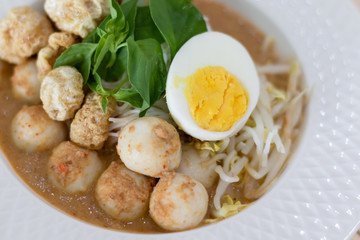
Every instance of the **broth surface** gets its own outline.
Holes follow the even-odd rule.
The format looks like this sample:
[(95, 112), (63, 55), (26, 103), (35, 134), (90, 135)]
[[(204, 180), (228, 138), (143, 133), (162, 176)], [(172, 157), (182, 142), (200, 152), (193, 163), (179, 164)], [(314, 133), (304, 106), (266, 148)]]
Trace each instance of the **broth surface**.
[[(5, 63), (0, 63), (0, 136), (0, 147), (18, 174), (31, 189), (44, 199), (62, 211), (72, 216), (89, 223), (107, 228), (132, 232), (152, 233), (167, 232), (154, 223), (149, 214), (133, 222), (123, 223), (107, 215), (100, 209), (96, 203), (94, 195), (95, 182), (87, 192), (79, 194), (70, 194), (62, 191), (52, 186), (47, 179), (47, 161), (52, 151), (30, 153), (26, 153), (19, 150), (12, 141), (11, 132), (11, 122), (16, 113), (21, 109), (23, 103), (15, 99), (12, 94), (10, 78), (12, 73), (12, 66)], [(261, 51), (261, 47), (265, 38), (263, 34), (251, 24), (247, 21), (221, 4), (212, 2), (207, 0), (195, 0), (194, 3), (204, 15), (209, 18), (210, 24), (214, 30), (226, 33), (232, 36), (241, 42), (248, 50), (256, 63), (261, 64), (275, 60), (276, 56), (272, 54), (264, 55)], [(113, 161), (119, 159), (115, 147), (99, 151), (99, 155), (106, 167)], [(212, 195), (210, 191), (210, 200)]]

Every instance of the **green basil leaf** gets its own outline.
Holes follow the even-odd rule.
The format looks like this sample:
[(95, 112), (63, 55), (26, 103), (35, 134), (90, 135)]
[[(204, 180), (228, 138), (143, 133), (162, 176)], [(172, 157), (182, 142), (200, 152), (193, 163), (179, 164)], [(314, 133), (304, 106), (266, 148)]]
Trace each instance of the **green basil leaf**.
[(102, 33), (105, 32), (105, 27), (107, 23), (111, 18), (111, 15), (108, 15), (96, 29), (91, 32), (88, 36), (84, 38), (82, 42), (85, 43), (98, 43), (100, 39), (101, 35), (98, 33)]
[(126, 46), (121, 48), (116, 52), (116, 58), (114, 63), (111, 68), (108, 69), (107, 72), (106, 76), (102, 79), (105, 79), (105, 81), (115, 81), (122, 77), (125, 73), (127, 70), (127, 59), (128, 57), (127, 52), (127, 48)]
[[(126, 3), (125, 3), (120, 6), (122, 13), (118, 14), (117, 10), (115, 10), (119, 8), (113, 8), (114, 5), (118, 5), (116, 2), (116, 4), (112, 2), (110, 6), (110, 7), (113, 11), (113, 15), (108, 15), (95, 30), (91, 32), (88, 36), (83, 39), (83, 42), (90, 43), (97, 43), (104, 34), (106, 29), (107, 24), (110, 20), (114, 20), (112, 16), (120, 17), (124, 16), (127, 21), (129, 25), (129, 29), (128, 32), (132, 33), (134, 28), (135, 20), (136, 13), (137, 9), (136, 5), (138, 0), (132, 0)], [(113, 27), (114, 22), (113, 22), (107, 27), (113, 28), (114, 26)]]
[(175, 55), (185, 42), (186, 42), (192, 37), (196, 35), (207, 31), (206, 23), (201, 14), (196, 7), (192, 4), (190, 0), (150, 0), (150, 10), (152, 18), (166, 41), (169, 45), (171, 50), (171, 55), (173, 59)]
[(132, 35), (134, 31), (135, 27), (135, 21), (137, 14), (138, 7), (137, 9), (138, 0), (131, 0), (125, 3), (124, 3), (120, 6), (128, 24), (129, 29), (128, 30), (129, 34)]
[(96, 72), (100, 77), (102, 79), (106, 81), (107, 81), (107, 75), (109, 70), (110, 69), (106, 67), (111, 60), (111, 53), (109, 52), (107, 52), (104, 57), (104, 58), (100, 64)]
[(165, 41), (164, 40), (160, 32), (156, 26), (151, 16), (150, 10), (148, 6), (144, 7), (139, 7), (137, 11), (136, 19), (135, 23), (134, 36), (135, 40), (141, 40), (151, 38), (155, 39), (160, 42), (158, 43), (162, 43)]
[(102, 109), (104, 114), (106, 114), (108, 103), (109, 103), (108, 96), (102, 96), (101, 101)]
[(114, 42), (114, 38), (115, 38), (113, 34), (105, 34), (100, 40), (98, 44), (97, 48), (95, 52), (94, 58), (94, 62), (93, 73), (95, 73), (98, 69), (101, 63), (103, 63), (105, 56), (109, 51), (111, 47), (111, 46)]
[(136, 41), (131, 37), (127, 39), (128, 51), (128, 69), (129, 81), (137, 92), (141, 95), (143, 102), (140, 115), (145, 115), (146, 111), (161, 97), (165, 89), (167, 72), (163, 57), (163, 53), (159, 42), (154, 39), (148, 39)]
[(88, 82), (88, 85), (90, 89), (94, 92), (96, 92), (100, 94), (101, 95), (106, 96), (110, 96), (112, 93), (112, 91), (106, 90), (103, 88), (101, 78), (96, 72), (94, 75), (90, 75)]
[(89, 77), (90, 72), (91, 68), (91, 62), (92, 56), (97, 46), (97, 44), (89, 43), (80, 43), (71, 46), (58, 57), (54, 65), (54, 69), (55, 68), (62, 66), (72, 66), (76, 68), (82, 75), (84, 79), (84, 84), (86, 83)]
[(106, 35), (106, 31), (100, 28), (96, 28), (96, 31), (97, 35), (101, 38)]
[[(123, 54), (118, 59), (117, 53), (126, 44), (124, 42), (128, 35), (129, 29), (134, 27), (137, 8), (137, 0), (132, 0), (120, 6), (116, 2), (112, 1), (110, 19), (109, 18), (105, 24), (105, 21), (96, 29), (96, 37), (92, 36), (88, 37), (89, 41), (98, 41), (98, 45), (96, 49), (92, 64), (93, 64), (92, 70), (93, 74), (97, 73), (101, 78), (107, 81), (114, 81), (121, 77), (124, 73), (124, 66)], [(114, 33), (110, 31), (116, 31), (116, 26), (112, 26), (119, 21), (125, 23), (125, 27), (118, 32)], [(123, 24), (118, 30), (124, 26)], [(113, 67), (114, 63), (117, 66)], [(119, 69), (116, 68), (120, 65)]]
[(129, 104), (132, 106), (136, 108), (141, 108), (143, 103), (143, 100), (139, 93), (133, 88), (129, 89), (125, 89), (121, 88), (123, 89), (119, 89), (116, 93), (112, 95), (115, 99), (117, 101), (130, 103)]
[(120, 6), (115, 0), (108, 0), (110, 8), (110, 12), (111, 18), (106, 24), (105, 26), (105, 30), (109, 33), (121, 33), (121, 32), (126, 26), (126, 24), (125, 15), (124, 15)]
[(106, 68), (111, 68), (115, 62), (116, 58), (116, 46), (113, 44), (111, 44), (109, 49), (110, 59), (109, 58), (108, 62), (106, 66)]
[[(98, 68), (96, 72), (101, 78), (102, 79), (107, 82), (111, 82), (119, 80), (126, 72), (127, 70), (127, 51), (126, 46), (124, 46), (118, 50), (114, 54), (110, 51), (106, 53), (103, 60)], [(114, 60), (112, 60), (112, 57), (114, 57)]]
[(129, 34), (129, 25), (126, 21), (126, 25), (125, 27), (121, 32), (116, 34), (116, 39), (114, 41), (114, 47), (115, 45), (114, 49), (118, 48), (118, 46), (119, 46), (125, 41)]

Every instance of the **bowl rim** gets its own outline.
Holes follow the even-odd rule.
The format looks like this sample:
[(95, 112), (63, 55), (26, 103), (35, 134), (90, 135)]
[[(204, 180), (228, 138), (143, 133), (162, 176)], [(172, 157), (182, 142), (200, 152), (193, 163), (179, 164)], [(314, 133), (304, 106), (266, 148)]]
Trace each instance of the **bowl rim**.
[[(313, 98), (308, 107), (308, 114), (302, 139), (297, 150), (290, 163), (272, 188), (250, 208), (244, 210), (238, 215), (215, 224), (183, 232), (163, 234), (141, 234), (127, 233), (103, 229), (66, 216), (52, 206), (44, 207), (44, 200), (38, 201), (32, 192), (22, 190), (26, 188), (30, 189), (12, 169), (2, 153), (0, 153), (0, 166), (1, 179), (12, 185), (12, 191), (2, 188), (7, 192), (16, 191), (15, 196), (21, 196), (23, 201), (29, 201), (23, 206), (34, 207), (27, 212), (39, 211), (47, 216), (38, 216), (43, 223), (50, 220), (51, 224), (69, 227), (74, 225), (81, 234), (81, 238), (96, 239), (100, 236), (105, 236), (109, 239), (114, 239), (120, 237), (127, 239), (134, 239), (140, 237), (144, 239), (164, 239), (170, 236), (175, 239), (191, 239), (194, 234), (200, 239), (213, 238), (221, 236), (228, 237), (236, 235), (240, 238), (262, 239), (266, 237), (270, 239), (305, 238), (337, 237), (337, 239), (350, 237), (360, 225), (360, 188), (360, 178), (353, 173), (359, 173), (357, 164), (360, 154), (356, 149), (356, 145), (360, 143), (359, 133), (360, 125), (357, 114), (351, 118), (347, 117), (346, 121), (353, 126), (351, 132), (346, 129), (337, 130), (338, 125), (333, 125), (333, 129), (347, 133), (348, 144), (341, 142), (341, 146), (335, 149), (330, 143), (334, 142), (321, 126), (329, 124), (327, 119), (322, 116), (324, 112), (328, 114), (333, 109), (326, 106), (330, 103), (342, 103), (346, 100), (351, 100), (355, 103), (359, 103), (359, 97), (352, 93), (360, 86), (355, 81), (355, 76), (360, 74), (360, 70), (355, 67), (360, 65), (360, 51), (354, 51), (350, 49), (360, 49), (360, 28), (353, 26), (346, 26), (347, 22), (360, 22), (360, 15), (354, 8), (350, 0), (344, 0), (340, 9), (336, 0), (329, 0), (324, 7), (319, 1), (311, 0), (304, 1), (248, 0), (243, 0), (242, 3), (257, 9), (266, 18), (270, 19), (288, 38), (289, 43), (294, 46), (295, 53), (298, 57), (304, 70), (305, 78), (309, 84), (315, 84)], [(340, 197), (331, 195), (332, 188), (322, 180), (330, 179), (334, 183), (340, 184), (330, 167), (343, 168), (341, 180), (350, 180), (349, 191), (337, 189), (337, 193), (345, 194), (348, 199), (340, 199), (343, 205), (336, 205), (334, 201), (339, 201)], [(342, 160), (353, 166), (352, 170), (348, 170), (343, 163), (338, 162), (341, 157), (328, 155), (311, 145), (315, 143), (324, 143), (330, 146), (320, 145), (323, 149), (335, 154), (341, 153), (343, 149), (348, 150), (347, 154)], [(350, 89), (349, 96), (343, 96), (345, 100), (336, 99), (333, 101), (326, 95), (327, 91), (342, 94), (347, 92), (336, 83), (343, 78), (349, 81), (346, 86)], [(319, 172), (318, 165), (310, 154), (329, 157), (331, 163), (325, 172)], [(4, 222), (7, 239), (14, 239), (9, 235), (24, 236), (12, 229), (10, 223)], [(327, 211), (319, 202), (310, 202), (308, 197), (312, 197), (317, 201), (326, 199), (333, 210)], [(338, 85), (339, 89), (327, 89), (324, 80), (324, 76), (334, 76), (330, 81), (332, 88)], [(312, 190), (301, 192), (304, 187), (300, 182), (317, 185)], [(343, 69), (330, 69), (323, 65), (337, 61), (335, 67), (341, 65)], [(340, 60), (332, 60), (333, 52), (344, 54), (334, 57)], [(36, 223), (26, 222), (36, 230)], [(319, 35), (311, 27), (324, 33)], [(352, 216), (345, 214), (348, 210), (352, 211)], [(1, 200), (5, 201), (7, 196), (2, 196)], [(323, 178), (314, 177), (319, 173)], [(222, 0), (227, 3), (234, 0)], [(299, 196), (303, 192), (307, 197)], [(328, 41), (324, 41), (325, 37), (329, 37)], [(324, 159), (320, 159), (320, 163), (324, 163)], [(334, 214), (338, 218), (331, 218)], [(336, 215), (335, 210), (341, 213)], [(322, 196), (316, 197), (320, 192)], [(307, 204), (312, 207), (308, 209)], [(303, 170), (308, 169), (309, 173)], [(324, 43), (327, 47), (323, 48)]]

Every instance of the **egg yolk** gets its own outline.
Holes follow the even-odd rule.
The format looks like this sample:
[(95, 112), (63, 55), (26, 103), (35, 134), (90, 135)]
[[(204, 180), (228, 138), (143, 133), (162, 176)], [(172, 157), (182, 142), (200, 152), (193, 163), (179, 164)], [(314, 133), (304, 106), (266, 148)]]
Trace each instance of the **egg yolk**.
[(198, 70), (193, 74), (185, 79), (185, 86), (184, 90), (192, 117), (198, 126), (206, 130), (220, 132), (224, 132), (230, 130), (238, 120), (245, 115), (249, 104), (247, 91), (242, 87), (238, 79), (223, 67), (217, 66), (209, 66)]

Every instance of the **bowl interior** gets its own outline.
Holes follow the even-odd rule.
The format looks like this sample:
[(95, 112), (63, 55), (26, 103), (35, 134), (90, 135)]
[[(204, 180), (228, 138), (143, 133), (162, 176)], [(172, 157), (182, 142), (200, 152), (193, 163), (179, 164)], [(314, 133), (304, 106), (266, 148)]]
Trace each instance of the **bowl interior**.
[[(296, 54), (294, 48), (291, 44), (289, 40), (276, 25), (272, 22), (270, 17), (266, 15), (266, 13), (256, 8), (254, 4), (250, 1), (236, 0), (213, 0), (226, 5), (250, 21), (253, 25), (257, 27), (264, 33), (272, 37), (276, 40), (276, 50), (278, 54), (282, 57), (286, 59), (297, 59)], [(0, 4), (0, 19), (6, 17), (7, 13), (12, 7), (17, 6), (23, 5), (25, 4), (38, 10), (43, 11), (43, 1), (39, 0), (14, 0), (10, 1), (5, 1)], [(17, 182), (21, 182), (22, 183), (17, 185), (25, 189), (30, 189), (21, 179), (15, 172), (3, 154), (0, 151), (0, 158), (2, 165), (8, 169), (9, 176), (15, 178)], [(292, 164), (296, 161), (296, 152), (291, 158), (289, 162)], [(43, 199), (39, 197), (42, 203), (47, 205)], [(277, 187), (275, 183), (273, 187)], [(38, 197), (32, 190), (32, 192)]]
[(266, 12), (260, 11), (251, 1), (231, 0), (212, 0), (216, 2), (222, 3), (228, 6), (229, 8), (238, 13), (250, 22), (259, 29), (265, 34), (272, 37), (276, 40), (275, 48), (277, 53), (283, 58), (288, 59), (296, 58), (294, 48), (291, 44), (289, 40), (271, 19)]

